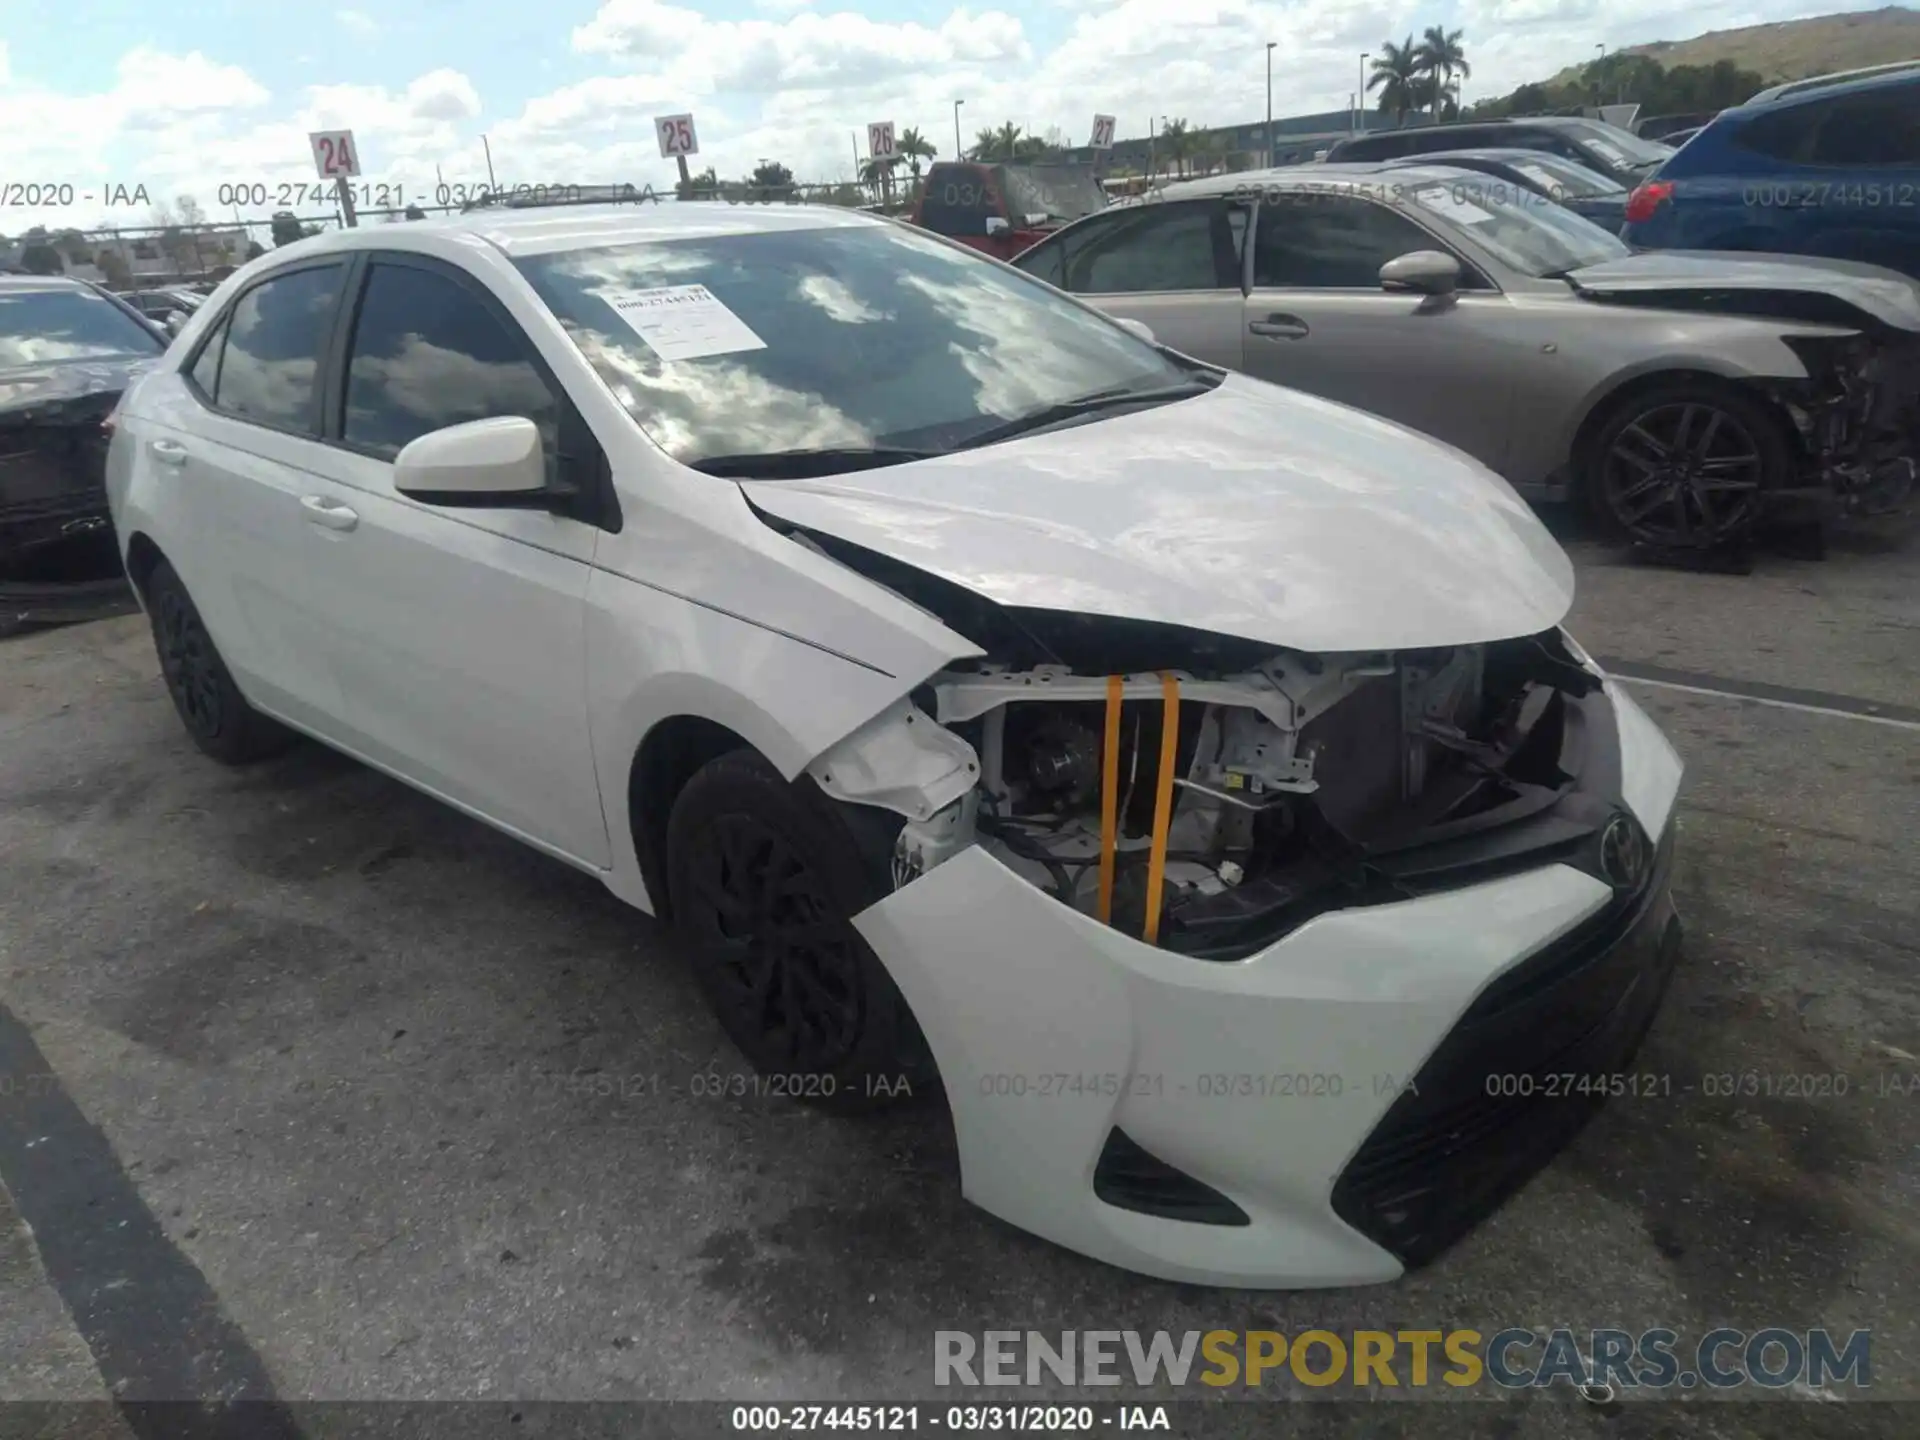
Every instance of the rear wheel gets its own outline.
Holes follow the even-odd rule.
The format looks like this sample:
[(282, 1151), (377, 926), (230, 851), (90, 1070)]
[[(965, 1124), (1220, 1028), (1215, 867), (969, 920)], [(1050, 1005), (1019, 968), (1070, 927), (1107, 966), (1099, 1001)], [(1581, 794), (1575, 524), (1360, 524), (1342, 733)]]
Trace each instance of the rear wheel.
[(909, 1009), (881, 963), (850, 918), (886, 893), (883, 872), (830, 801), (804, 784), (792, 785), (752, 750), (738, 750), (708, 763), (686, 784), (673, 807), (668, 827), (669, 887), (675, 925), (695, 948), (696, 979), (726, 1033), (776, 1093), (847, 1114), (922, 1093), (934, 1081), (931, 1064)]
[(1793, 483), (1795, 448), (1782, 420), (1762, 401), (1735, 388), (1706, 381), (1680, 380), (1637, 392), (1614, 406), (1592, 432), (1583, 457), (1583, 489), (1591, 510), (1616, 536), (1663, 548), (1706, 550), (1738, 540), (1749, 532), (1768, 495)]
[(179, 717), (195, 744), (210, 757), (234, 766), (262, 758), (287, 747), (295, 737), (283, 726), (254, 710), (241, 695), (182, 582), (169, 564), (162, 559), (146, 580), (145, 595), (162, 673)]

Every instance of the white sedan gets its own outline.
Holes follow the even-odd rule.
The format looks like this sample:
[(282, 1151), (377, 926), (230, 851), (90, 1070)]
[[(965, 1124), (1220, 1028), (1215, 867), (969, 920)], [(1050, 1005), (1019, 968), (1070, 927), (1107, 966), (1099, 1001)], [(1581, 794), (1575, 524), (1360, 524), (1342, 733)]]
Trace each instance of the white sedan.
[(1508, 486), (1464, 455), (1375, 417), (1186, 360), (1022, 273), (905, 226), (842, 210), (682, 205), (506, 210), (327, 234), (274, 251), (226, 280), (109, 421), (112, 516), (181, 721), (208, 756), (246, 763), (303, 731), (585, 871), (689, 937), (703, 988), (728, 1036), (784, 1092), (844, 1110), (944, 1088), (968, 1198), (1012, 1223), (1115, 1264), (1177, 1280), (1255, 1286), (1380, 1282), (1436, 1255), (1525, 1180), (1629, 1072), (1679, 948), (1667, 881), (1679, 760), (1650, 721), (1559, 628), (1573, 593), (1569, 561)]

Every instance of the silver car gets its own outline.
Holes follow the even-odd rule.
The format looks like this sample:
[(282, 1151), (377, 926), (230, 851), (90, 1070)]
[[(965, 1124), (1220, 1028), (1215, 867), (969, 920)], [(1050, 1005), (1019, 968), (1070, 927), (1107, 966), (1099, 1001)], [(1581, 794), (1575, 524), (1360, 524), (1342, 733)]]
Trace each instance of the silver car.
[(1069, 226), (1016, 258), (1018, 268), (1151, 330), (1160, 344), (1210, 363), (1366, 409), (1447, 441), (1485, 462), (1531, 499), (1583, 498), (1625, 535), (1656, 545), (1698, 547), (1735, 538), (1773, 501), (1810, 500), (1871, 509), (1898, 502), (1911, 484), (1915, 396), (1920, 393), (1920, 284), (1880, 268), (1793, 256), (1639, 253), (1576, 214), (1455, 167), (1316, 165), (1183, 182)]

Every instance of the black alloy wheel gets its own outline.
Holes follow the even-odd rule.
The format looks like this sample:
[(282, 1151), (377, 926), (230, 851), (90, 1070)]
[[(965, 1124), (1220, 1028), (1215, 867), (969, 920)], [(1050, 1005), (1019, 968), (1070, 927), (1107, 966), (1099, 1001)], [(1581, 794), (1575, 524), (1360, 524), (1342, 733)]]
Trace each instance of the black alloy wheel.
[(1766, 493), (1777, 486), (1787, 462), (1777, 426), (1746, 397), (1692, 393), (1651, 395), (1622, 409), (1603, 429), (1592, 493), (1603, 518), (1624, 536), (1653, 546), (1678, 549), (1714, 548), (1742, 536), (1753, 525)]
[(839, 1070), (856, 1046), (862, 1020), (863, 997), (853, 949), (857, 938), (848, 919), (835, 908), (819, 875), (776, 831), (753, 815), (725, 814), (700, 831), (686, 871), (692, 890), (688, 916), (705, 934), (718, 972), (715, 987), (740, 1025), (759, 1033), (774, 1060), (799, 1073), (823, 1073)]
[(156, 596), (154, 626), (162, 673), (183, 722), (195, 736), (218, 737), (224, 728), (217, 653), (183, 591), (171, 586)]
[(177, 573), (162, 559), (147, 577), (143, 589), (162, 675), (180, 719), (198, 748), (214, 759), (236, 766), (284, 750), (295, 738), (284, 726), (253, 709), (239, 690)]
[(791, 783), (756, 752), (744, 748), (716, 758), (691, 777), (674, 802), (666, 833), (667, 893), (672, 921), (694, 950), (694, 976), (721, 1026), (762, 1078), (755, 1090), (850, 1114), (924, 1096), (938, 1087), (938, 1076), (925, 1040), (890, 974), (853, 922), (853, 917), (891, 892), (890, 851), (899, 822), (871, 834), (805, 777)]

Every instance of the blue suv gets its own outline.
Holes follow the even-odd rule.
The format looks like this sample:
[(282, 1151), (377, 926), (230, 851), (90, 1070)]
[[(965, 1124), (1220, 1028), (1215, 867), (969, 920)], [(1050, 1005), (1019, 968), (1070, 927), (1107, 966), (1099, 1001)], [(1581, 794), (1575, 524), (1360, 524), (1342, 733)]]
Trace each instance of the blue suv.
[(1629, 196), (1622, 239), (1636, 247), (1785, 252), (1877, 264), (1920, 278), (1920, 62), (1907, 62), (1776, 86), (1717, 116)]

